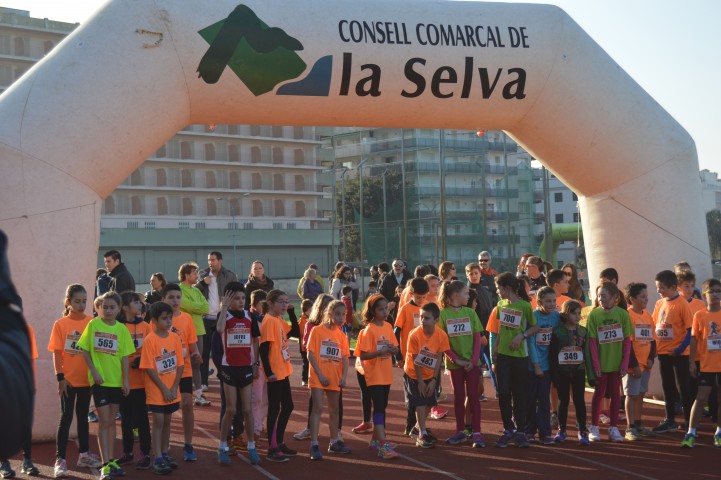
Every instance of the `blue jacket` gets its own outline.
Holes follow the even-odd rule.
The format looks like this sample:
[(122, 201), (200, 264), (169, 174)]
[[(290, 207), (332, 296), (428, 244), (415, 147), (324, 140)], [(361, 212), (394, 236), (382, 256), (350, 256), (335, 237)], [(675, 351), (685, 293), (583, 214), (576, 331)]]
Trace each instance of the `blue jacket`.
[(538, 363), (543, 371), (546, 372), (550, 370), (549, 357), (550, 346), (553, 329), (559, 325), (560, 321), (560, 315), (557, 310), (547, 315), (543, 314), (538, 310), (534, 310), (534, 314), (539, 330), (536, 335), (528, 339), (529, 351), (529, 370), (533, 371), (532, 363)]

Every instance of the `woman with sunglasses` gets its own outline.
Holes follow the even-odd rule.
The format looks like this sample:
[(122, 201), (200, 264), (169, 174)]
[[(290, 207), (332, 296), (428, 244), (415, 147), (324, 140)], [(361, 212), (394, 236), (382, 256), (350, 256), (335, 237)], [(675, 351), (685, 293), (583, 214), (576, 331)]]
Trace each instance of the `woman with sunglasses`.
[(566, 276), (569, 281), (569, 289), (567, 295), (572, 298), (580, 301), (584, 303), (586, 302), (584, 291), (582, 287), (578, 278), (578, 274), (576, 266), (573, 264), (569, 263), (562, 266), (562, 269)]

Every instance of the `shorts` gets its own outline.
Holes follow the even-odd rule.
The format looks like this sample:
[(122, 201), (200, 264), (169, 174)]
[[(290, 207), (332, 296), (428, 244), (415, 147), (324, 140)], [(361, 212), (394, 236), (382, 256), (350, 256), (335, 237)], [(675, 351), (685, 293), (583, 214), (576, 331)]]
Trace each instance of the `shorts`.
[(179, 390), (181, 394), (185, 393), (188, 394), (193, 394), (193, 392), (192, 377), (186, 377), (181, 379), (179, 383)]
[[(408, 404), (409, 408), (415, 408), (421, 406), (428, 406), (432, 407), (437, 405), (437, 401), (435, 393), (429, 397), (424, 397), (420, 395), (418, 387), (419, 385), (419, 381), (413, 379), (404, 373), (404, 395), (406, 403)], [(429, 383), (432, 379), (422, 381), (426, 384)]]
[(635, 377), (629, 374), (625, 375), (622, 379), (623, 389), (624, 395), (629, 396), (635, 396), (647, 392), (651, 373), (650, 370), (643, 370), (641, 376), (642, 377)]
[(177, 411), (180, 406), (180, 402), (164, 405), (156, 405), (148, 404), (148, 410), (153, 413), (164, 414), (171, 414)]
[(346, 323), (345, 322), (342, 326), (342, 332), (347, 335), (348, 334), (352, 333), (352, 324)]
[(115, 405), (119, 405), (123, 396), (121, 387), (105, 387), (101, 385), (93, 385), (91, 388), (93, 398), (96, 408), (113, 404)]
[(253, 383), (253, 368), (249, 366), (224, 366), (226, 365), (220, 367), (220, 371), (218, 377), (222, 382), (230, 386), (238, 388), (243, 388)]
[(712, 387), (716, 385), (721, 385), (721, 372), (711, 372), (707, 373), (703, 372), (698, 372), (698, 386), (708, 387)]

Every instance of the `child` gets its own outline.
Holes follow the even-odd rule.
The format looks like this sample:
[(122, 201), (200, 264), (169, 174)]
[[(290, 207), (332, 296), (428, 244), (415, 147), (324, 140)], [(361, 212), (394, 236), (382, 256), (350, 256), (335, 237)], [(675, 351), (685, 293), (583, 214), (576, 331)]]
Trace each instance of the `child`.
[[(373, 432), (373, 425), (371, 419), (371, 411), (372, 407), (370, 393), (366, 384), (362, 360), (360, 358), (360, 353), (357, 349), (353, 352), (352, 352), (355, 358), (355, 365), (356, 375), (361, 397), (363, 419), (361, 423), (355, 427), (351, 428), (353, 433), (369, 433)], [(365, 330), (363, 329), (358, 333), (357, 340), (357, 345), (361, 343)]]
[(653, 435), (652, 431), (642, 426), (642, 418), (643, 400), (648, 388), (649, 381), (656, 354), (656, 340), (652, 315), (645, 309), (648, 303), (648, 295), (646, 283), (630, 283), (625, 290), (625, 296), (629, 305), (628, 312), (633, 326), (632, 349), (638, 363), (638, 371), (631, 372), (623, 378), (623, 386), (626, 402), (627, 429), (625, 435), (626, 440), (633, 441), (645, 436)]
[[(700, 355), (700, 370), (697, 370), (695, 362), (691, 362), (689, 366), (691, 377), (698, 377), (698, 393), (692, 408), (688, 431), (683, 440), (681, 446), (687, 448), (693, 448), (697, 435), (696, 430), (703, 410), (713, 386), (718, 387), (721, 382), (721, 281), (714, 279), (709, 279), (703, 283), (702, 290), (707, 302), (707, 306), (705, 310), (697, 312), (694, 316), (692, 329), (691, 356), (698, 351)], [(721, 447), (721, 426), (717, 421), (717, 426), (712, 443), (716, 447)], [(721, 397), (717, 403), (721, 406)]]
[(308, 386), (309, 365), (307, 357), (307, 352), (304, 338), (305, 326), (308, 320), (308, 315), (313, 305), (313, 301), (306, 299), (304, 299), (301, 304), (301, 308), (302, 314), (299, 320), (299, 329), (301, 337), (299, 341), (299, 348), (302, 360), (302, 375), (301, 373), (302, 386)]
[(222, 337), (223, 354), (220, 367), (220, 376), (225, 399), (225, 411), (221, 420), (220, 443), (218, 450), (218, 462), (224, 465), (230, 465), (229, 450), (227, 441), (235, 415), (239, 397), (245, 424), (248, 428), (248, 442), (247, 446), (249, 458), (252, 465), (258, 465), (260, 461), (255, 444), (254, 430), (250, 427), (254, 424), (251, 401), (251, 394), (253, 379), (258, 377), (259, 363), (259, 344), (260, 330), (257, 322), (248, 318), (243, 308), (245, 304), (245, 288), (240, 282), (229, 282), (225, 287), (220, 312), (216, 326), (216, 330)]
[(87, 294), (83, 285), (73, 284), (67, 287), (65, 297), (65, 307), (62, 318), (55, 320), (47, 349), (53, 353), (53, 362), (58, 383), (58, 391), (60, 398), (61, 416), (56, 438), (56, 459), (54, 469), (54, 478), (63, 478), (68, 476), (66, 452), (70, 428), (75, 414), (77, 437), (80, 452), (77, 467), (98, 468), (103, 464), (96, 456), (89, 452), (89, 437), (88, 416), (91, 396), (86, 364), (77, 343), (92, 317), (85, 314), (87, 303)]
[(551, 426), (549, 412), (551, 408), (550, 399), (551, 381), (550, 377), (549, 350), (553, 331), (559, 324), (560, 316), (557, 310), (556, 292), (550, 287), (542, 287), (536, 292), (537, 308), (533, 311), (538, 329), (536, 334), (529, 338), (530, 361), (528, 366), (527, 395), (528, 402), (526, 434), (530, 442), (538, 429), (539, 442), (545, 445), (551, 445), (556, 442), (551, 434)]
[(426, 302), (430, 302), (438, 304), (438, 296), (440, 289), (440, 280), (436, 275), (430, 274), (424, 277), (429, 286), (429, 291), (426, 297)]
[(332, 301), (324, 311), (322, 324), (311, 331), (308, 341), (308, 359), (312, 368), (309, 374), (310, 389), (313, 404), (311, 419), (311, 437), (310, 460), (319, 460), (323, 458), (318, 443), (319, 424), (322, 412), (323, 398), (324, 392), (328, 401), (329, 417), (330, 441), (328, 452), (333, 453), (346, 454), (351, 453), (351, 449), (347, 447), (339, 436), (339, 402), (341, 390), (345, 385), (348, 367), (349, 347), (348, 341), (340, 329), (345, 324), (346, 302)]
[(456, 419), (456, 433), (447, 439), (448, 444), (455, 445), (467, 441), (464, 431), (465, 409), (466, 400), (471, 408), (472, 420), (472, 439), (474, 448), (486, 447), (480, 430), (481, 410), (478, 395), (478, 386), (481, 378), (480, 363), (481, 350), (486, 339), (482, 336), (483, 328), (479, 319), (474, 310), (465, 306), (468, 302), (468, 287), (460, 281), (454, 280), (441, 286), (439, 300), (441, 308), (439, 328), (449, 336), (450, 349), (445, 361), (445, 367), (449, 370), (454, 393), (454, 411)]
[[(573, 299), (567, 295), (570, 287), (570, 280), (567, 274), (563, 270), (553, 269), (547, 274), (547, 283), (554, 291), (556, 295), (556, 300), (557, 310), (560, 310), (561, 306), (567, 301)], [(577, 300), (584, 308), (585, 305), (584, 301)]]
[[(202, 358), (197, 345), (197, 336), (193, 321), (190, 315), (180, 311), (182, 296), (181, 286), (173, 283), (169, 283), (161, 290), (162, 300), (172, 308), (173, 312), (171, 332), (175, 333), (180, 337), (184, 362), (189, 367), (183, 369), (182, 375), (179, 386), (184, 437), (183, 461), (197, 461), (197, 456), (192, 445), (194, 425), (192, 370), (190, 366), (192, 361), (201, 362)], [(171, 456), (165, 459), (173, 460)]]
[(286, 311), (290, 302), (288, 297), (282, 290), (271, 290), (267, 295), (268, 310), (261, 325), (260, 356), (267, 381), (268, 402), (267, 425), (267, 430), (269, 438), (268, 460), (275, 462), (287, 462), (290, 456), (295, 456), (297, 452), (287, 447), (284, 441), (284, 433), (293, 408), (293, 403), (289, 377), (292, 372), (288, 342), (286, 336), (291, 328), (281, 317)]
[(89, 380), (99, 420), (98, 433), (98, 441), (103, 464), (100, 473), (100, 480), (108, 479), (112, 476), (123, 476), (124, 472), (114, 458), (114, 450), (116, 435), (115, 419), (122, 396), (129, 394), (128, 363), (128, 356), (135, 352), (132, 340), (126, 327), (116, 321), (116, 317), (120, 314), (121, 297), (111, 290), (102, 296), (102, 316), (89, 322), (77, 343), (87, 364)]
[(620, 390), (621, 376), (627, 372), (631, 348), (632, 327), (628, 312), (623, 308), (619, 308), (618, 303), (623, 298), (615, 283), (604, 282), (597, 289), (597, 296), (600, 306), (594, 309), (589, 315), (587, 322), (587, 326), (590, 345), (589, 346), (596, 384), (592, 401), (592, 415), (589, 440), (593, 442), (601, 440), (599, 425), (602, 401), (606, 393), (610, 393), (610, 425), (608, 429), (609, 439), (613, 442), (621, 442), (625, 439), (620, 433), (617, 427), (620, 408)]
[(567, 421), (569, 401), (569, 392), (572, 396), (575, 409), (579, 443), (583, 446), (589, 446), (589, 440), (586, 422), (585, 383), (587, 370), (592, 379), (592, 369), (587, 367), (590, 363), (586, 328), (580, 325), (582, 305), (578, 300), (568, 300), (562, 306), (560, 312), (560, 323), (553, 331), (549, 354), (551, 376), (558, 392), (558, 405), (557, 405), (559, 428), (554, 440), (557, 444), (563, 442), (567, 439)]
[(356, 355), (361, 357), (366, 382), (373, 406), (373, 436), (368, 447), (376, 451), (379, 457), (383, 459), (396, 459), (398, 455), (393, 449), (394, 445), (386, 441), (385, 424), (385, 412), (387, 407), (390, 388), (393, 382), (392, 357), (399, 352), (397, 341), (391, 326), (387, 321), (388, 313), (388, 302), (380, 293), (370, 297), (366, 303), (362, 314), (365, 326), (365, 332), (356, 346)]
[(345, 306), (345, 320), (342, 326), (342, 331), (346, 336), (349, 343), (351, 341), (353, 333), (353, 312), (354, 312), (352, 299), (352, 295), (353, 289), (350, 285), (345, 285), (341, 290), (342, 297), (340, 299)]
[(492, 312), (488, 324), (491, 346), (491, 359), (497, 380), (499, 404), (505, 432), (496, 442), (496, 447), (505, 448), (512, 440), (519, 448), (528, 448), (529, 444), (525, 432), (527, 420), (525, 382), (527, 378), (527, 358), (529, 354), (527, 339), (536, 334), (537, 330), (536, 321), (524, 283), (509, 272), (505, 272), (496, 277), (496, 288), (501, 299)]
[[(693, 295), (697, 293), (695, 284), (696, 278), (694, 273), (688, 268), (683, 267), (677, 270), (678, 264), (675, 267), (678, 284), (677, 290), (682, 297), (688, 302), (692, 319), (696, 312), (706, 310), (706, 303)], [(689, 381), (689, 399), (696, 399), (698, 388), (698, 383), (696, 378), (690, 376)], [(697, 349), (696, 358), (690, 357), (688, 362), (696, 362), (696, 368), (699, 369), (699, 364), (700, 360), (699, 353)]]
[(181, 337), (171, 331), (173, 327), (173, 308), (166, 303), (157, 302), (152, 304), (148, 315), (153, 325), (154, 329), (145, 339), (141, 354), (140, 367), (146, 374), (144, 380), (148, 409), (153, 415), (152, 442), (155, 458), (153, 465), (153, 473), (162, 475), (172, 472), (174, 462), (169, 461), (169, 443), (172, 414), (179, 409), (179, 387), (185, 365)]
[(139, 367), (144, 340), (152, 330), (151, 326), (141, 318), (142, 310), (141, 296), (134, 292), (124, 292), (121, 294), (122, 306), (118, 321), (127, 327), (136, 350), (128, 359), (130, 367), (129, 376), (130, 394), (121, 398), (119, 409), (121, 416), (121, 426), (123, 450), (124, 454), (117, 462), (121, 466), (133, 462), (134, 427), (137, 427), (142, 456), (135, 469), (149, 469), (152, 465), (150, 457), (151, 437), (146, 405), (145, 379), (146, 375)]
[[(265, 422), (267, 417), (268, 404), (267, 391), (267, 380), (262, 368), (259, 367), (258, 378), (253, 380), (251, 399), (254, 422), (253, 428), (255, 438), (259, 438), (263, 435)], [(250, 306), (249, 315), (251, 319), (261, 325), (266, 312), (267, 307), (265, 303), (267, 296), (267, 292), (260, 290), (256, 290), (250, 293)]]
[(655, 282), (658, 293), (662, 298), (656, 302), (653, 313), (654, 324), (656, 332), (658, 358), (659, 362), (666, 414), (665, 419), (652, 430), (656, 433), (663, 433), (677, 430), (678, 426), (675, 421), (675, 404), (678, 395), (683, 406), (684, 418), (687, 425), (689, 420), (691, 404), (689, 378), (689, 347), (691, 340), (692, 317), (689, 303), (677, 292), (678, 280), (673, 271), (665, 270), (656, 275)]
[(378, 293), (378, 282), (376, 281), (370, 281), (368, 285), (368, 290), (366, 293), (366, 299), (370, 297), (372, 295)]
[(409, 409), (414, 413), (417, 424), (417, 434), (416, 445), (421, 448), (432, 448), (437, 441), (428, 431), (426, 427), (426, 408), (436, 406), (436, 387), (440, 380), (441, 360), (445, 352), (452, 353), (447, 334), (441, 329), (436, 327), (441, 313), (439, 307), (433, 303), (425, 303), (420, 310), (421, 325), (412, 330), (409, 336), (406, 351), (406, 359), (404, 369), (404, 389), (405, 399)]

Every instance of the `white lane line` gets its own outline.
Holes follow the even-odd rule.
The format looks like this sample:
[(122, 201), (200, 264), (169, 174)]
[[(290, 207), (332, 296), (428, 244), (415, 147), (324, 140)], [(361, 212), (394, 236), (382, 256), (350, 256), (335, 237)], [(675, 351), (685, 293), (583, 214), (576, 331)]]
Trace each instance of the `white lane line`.
[(606, 463), (600, 462), (581, 456), (575, 455), (571, 453), (556, 449), (549, 449), (549, 451), (575, 459), (575, 460), (595, 465), (604, 468), (616, 471), (621, 473), (639, 478), (646, 480), (657, 480), (657, 478), (653, 477), (646, 476), (633, 471), (615, 467)]

